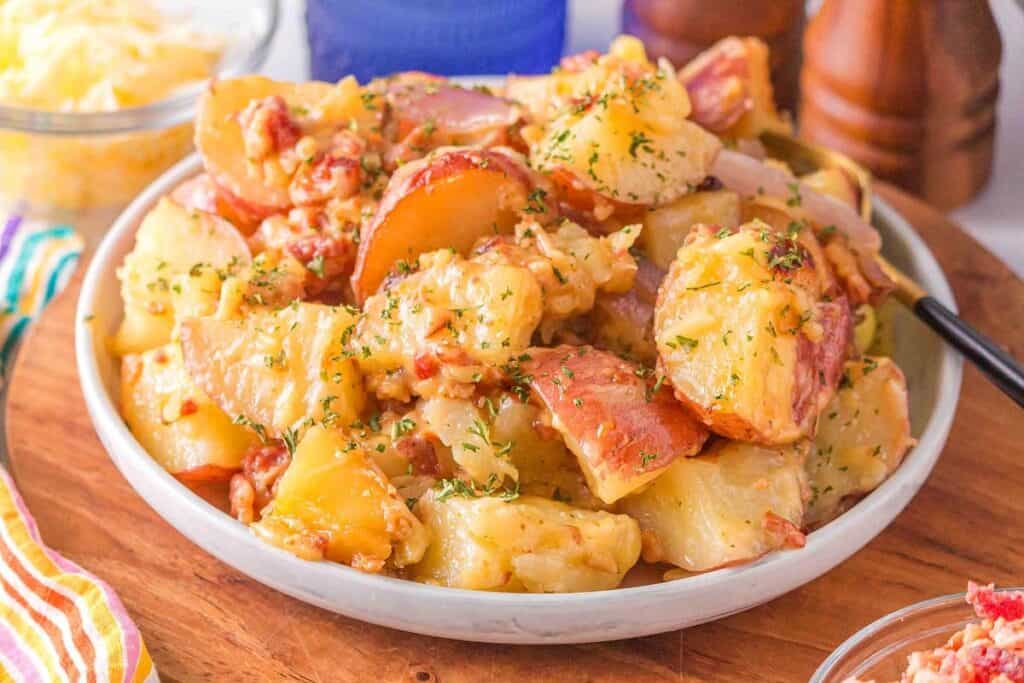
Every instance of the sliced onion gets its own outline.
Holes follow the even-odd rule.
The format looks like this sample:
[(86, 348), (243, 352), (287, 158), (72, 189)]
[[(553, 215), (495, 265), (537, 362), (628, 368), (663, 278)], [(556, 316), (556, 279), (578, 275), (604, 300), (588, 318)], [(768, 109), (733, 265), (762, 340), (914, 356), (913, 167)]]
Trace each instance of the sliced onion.
[(723, 148), (710, 167), (709, 173), (719, 179), (728, 188), (744, 196), (768, 195), (783, 200), (798, 200), (802, 210), (819, 228), (834, 225), (836, 230), (847, 237), (851, 248), (860, 255), (867, 254), (876, 255), (881, 249), (881, 239), (877, 231), (852, 208), (837, 200), (819, 193), (782, 170), (765, 164), (744, 154)]

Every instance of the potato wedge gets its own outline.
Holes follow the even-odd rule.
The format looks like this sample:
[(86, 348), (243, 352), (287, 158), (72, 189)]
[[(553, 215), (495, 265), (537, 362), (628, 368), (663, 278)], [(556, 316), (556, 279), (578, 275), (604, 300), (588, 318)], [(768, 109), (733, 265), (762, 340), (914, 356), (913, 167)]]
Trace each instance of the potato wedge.
[(361, 236), (352, 283), (357, 299), (362, 302), (376, 291), (389, 272), (403, 262), (408, 266), (414, 264), (421, 253), (447, 248), (466, 256), (477, 240), (488, 235), (511, 233), (522, 211), (527, 211), (542, 217), (555, 215), (554, 203), (549, 205), (543, 180), (528, 168), (520, 155), (506, 148), (484, 149), (447, 147), (439, 149), (422, 159), (404, 165), (391, 178), (372, 221)]
[(804, 466), (807, 443), (783, 447), (766, 447), (740, 442), (716, 441), (698, 457), (678, 459), (645, 490), (622, 499), (618, 508), (638, 521), (643, 533), (643, 558), (649, 562), (668, 562), (689, 571), (703, 571), (751, 561), (775, 549), (803, 546), (805, 536), (800, 532), (808, 490)]
[(812, 432), (818, 415), (835, 390), (852, 332), (849, 309), (844, 298), (822, 301), (819, 280), (808, 252), (792, 236), (780, 235), (763, 223), (753, 222), (732, 233), (705, 226), (698, 227), (687, 239), (661, 288), (655, 314), (655, 334), (661, 371), (668, 377), (678, 399), (688, 405), (711, 430), (725, 437), (767, 444), (788, 444)]
[(291, 464), (277, 484), (276, 496), (259, 521), (251, 527), (258, 536), (305, 559), (325, 559), (346, 564), (366, 572), (381, 572), (387, 564), (399, 568), (418, 562), (422, 557), (429, 542), (429, 534), (367, 454), (343, 433), (317, 426), (308, 431), (296, 448)]
[[(297, 83), (277, 82), (259, 75), (214, 82), (199, 100), (196, 124), (196, 144), (206, 170), (215, 183), (251, 214), (266, 216), (286, 209), (294, 204), (291, 183), (298, 172), (314, 165), (306, 162), (333, 146), (333, 135), (344, 128), (367, 129), (375, 124), (379, 113), (362, 100), (362, 91), (354, 78), (349, 77), (336, 84), (319, 82)], [(247, 121), (246, 111), (262, 102), (273, 104)], [(296, 152), (296, 145), (305, 137), (312, 142)]]
[(568, 447), (576, 455), (593, 494), (606, 503), (612, 503), (654, 479), (675, 459), (697, 454), (709, 434), (695, 417), (672, 398), (667, 387), (655, 386), (655, 379), (643, 376), (640, 368), (606, 352), (587, 347), (564, 346), (556, 348), (531, 348), (512, 381), (528, 384), (533, 395), (549, 411), (552, 426), (561, 433)]
[(175, 342), (138, 354), (129, 354), (122, 359), (121, 386), (121, 410), (130, 430), (146, 451), (167, 471), (185, 481), (226, 481), (240, 466), (243, 454), (258, 441), (252, 432), (234, 423), (192, 380), (184, 367), (180, 345)]
[(730, 229), (740, 226), (741, 221), (739, 196), (735, 193), (723, 190), (693, 192), (663, 206), (646, 212), (643, 221), (644, 228), (639, 239), (639, 245), (649, 259), (660, 269), (667, 271), (691, 228), (702, 223)]
[(233, 272), (252, 263), (250, 253), (242, 235), (227, 221), (203, 211), (189, 210), (165, 198), (144, 217), (136, 235), (135, 246), (118, 270), (124, 307), (124, 318), (113, 340), (114, 351), (118, 354), (136, 353), (160, 346), (170, 341), (175, 323), (174, 296), (177, 290), (175, 278), (184, 275), (200, 275), (206, 267)]
[(860, 360), (847, 362), (840, 388), (821, 416), (807, 468), (812, 494), (805, 519), (806, 526), (819, 526), (838, 516), (852, 498), (872, 491), (898, 467), (915, 440), (911, 437), (906, 382), (902, 372), (890, 358), (866, 357)]
[(364, 403), (361, 376), (355, 362), (343, 354), (342, 337), (351, 334), (355, 324), (355, 317), (345, 309), (315, 304), (297, 302), (277, 311), (254, 311), (242, 319), (191, 318), (181, 324), (181, 337), (186, 367), (196, 382), (236, 421), (250, 425), (263, 436), (270, 438), (296, 437), (296, 431), (314, 423), (346, 425), (356, 419)]
[(420, 563), (411, 568), (415, 580), (453, 587), (491, 591), (566, 592), (601, 590), (615, 588), (640, 556), (640, 534), (636, 522), (628, 517), (605, 512), (576, 509), (563, 503), (527, 496), (508, 502), (495, 497), (472, 498), (453, 496), (445, 498), (434, 491), (421, 498), (414, 510), (435, 538)]

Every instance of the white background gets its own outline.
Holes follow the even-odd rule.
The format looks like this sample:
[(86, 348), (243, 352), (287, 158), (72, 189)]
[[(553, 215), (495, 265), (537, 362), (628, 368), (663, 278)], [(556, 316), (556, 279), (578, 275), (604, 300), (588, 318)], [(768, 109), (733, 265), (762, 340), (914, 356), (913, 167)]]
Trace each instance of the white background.
[[(972, 202), (951, 214), (964, 228), (1012, 267), (1019, 275), (1024, 276), (1024, 10), (1011, 0), (990, 0), (1003, 38), (1002, 91), (999, 105), (995, 163), (990, 183)], [(284, 10), (280, 29), (264, 72), (279, 79), (298, 80), (309, 78), (302, 0), (283, 0)], [(619, 29), (621, 0), (569, 0), (571, 14), (566, 52), (576, 52), (587, 48), (604, 49)]]

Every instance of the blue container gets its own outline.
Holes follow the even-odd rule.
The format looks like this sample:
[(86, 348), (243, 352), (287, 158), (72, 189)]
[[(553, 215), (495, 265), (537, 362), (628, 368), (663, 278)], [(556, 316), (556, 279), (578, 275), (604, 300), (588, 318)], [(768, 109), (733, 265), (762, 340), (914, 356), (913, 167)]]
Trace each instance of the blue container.
[(443, 75), (529, 73), (547, 72), (561, 57), (565, 36), (566, 0), (307, 0), (306, 18), (309, 38), (312, 78), (332, 82), (351, 73), (364, 83), (372, 78), (404, 70), (420, 70)]

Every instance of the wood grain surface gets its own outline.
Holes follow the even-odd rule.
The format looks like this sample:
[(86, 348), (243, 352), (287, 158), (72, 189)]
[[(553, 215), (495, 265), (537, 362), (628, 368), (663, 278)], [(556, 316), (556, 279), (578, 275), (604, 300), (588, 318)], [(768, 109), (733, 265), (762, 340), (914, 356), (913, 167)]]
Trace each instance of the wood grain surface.
[[(1018, 585), (1024, 583), (1024, 429), (1024, 414), (971, 368), (966, 369), (961, 400), (948, 446), (930, 480), (893, 525), (855, 556), (825, 576), (773, 602), (716, 623), (647, 638), (596, 645), (531, 647), (463, 643), (407, 634), (350, 620), (305, 604), (256, 583), (198, 549), (156, 515), (117, 472), (95, 436), (80, 394), (73, 358), (73, 318), (77, 283), (49, 308), (25, 344), (12, 381), (7, 426), (12, 470), (48, 544), (112, 583), (138, 624), (164, 681), (439, 681), (443, 683), (476, 683), (484, 681), (641, 681), (792, 682), (805, 680), (829, 652), (853, 632), (883, 614), (926, 597), (962, 590), (968, 578)], [(999, 261), (935, 211), (903, 194), (882, 190), (929, 242), (950, 277), (964, 318), (1024, 357), (1024, 286)]]

